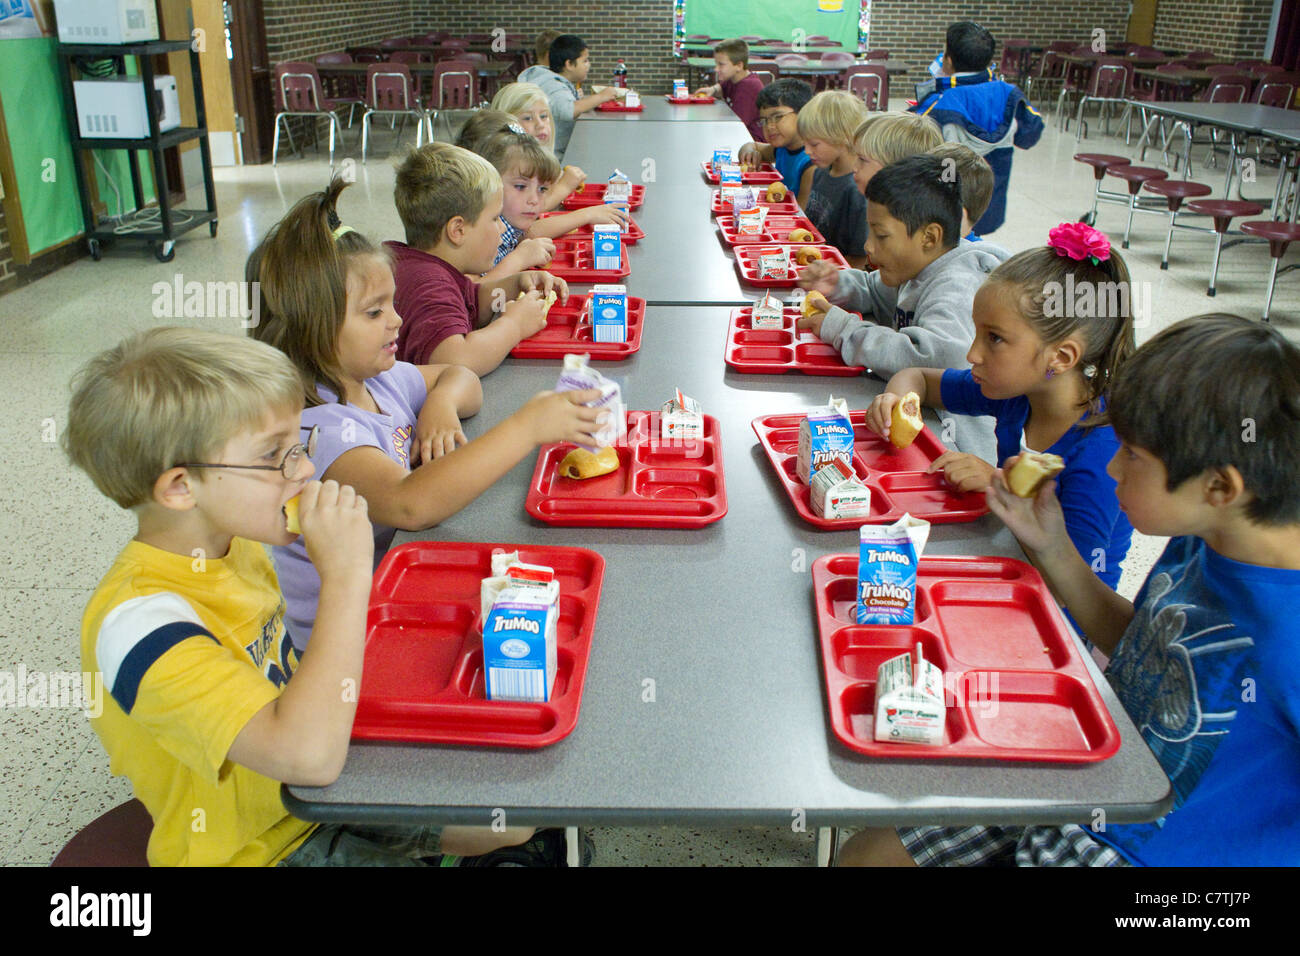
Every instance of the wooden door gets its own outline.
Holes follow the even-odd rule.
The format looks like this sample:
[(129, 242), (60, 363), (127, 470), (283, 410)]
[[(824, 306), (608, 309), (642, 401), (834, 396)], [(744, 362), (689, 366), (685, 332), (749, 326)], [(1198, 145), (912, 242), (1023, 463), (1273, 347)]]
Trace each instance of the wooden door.
[(249, 164), (269, 162), (271, 155), (274, 115), (272, 96), (271, 68), (267, 57), (262, 0), (224, 0), (226, 24), (230, 45), (230, 67), (236, 113), (240, 121), (243, 162)]
[(1132, 0), (1130, 17), (1127, 30), (1126, 41), (1130, 43), (1146, 46), (1152, 45), (1156, 14), (1157, 0)]

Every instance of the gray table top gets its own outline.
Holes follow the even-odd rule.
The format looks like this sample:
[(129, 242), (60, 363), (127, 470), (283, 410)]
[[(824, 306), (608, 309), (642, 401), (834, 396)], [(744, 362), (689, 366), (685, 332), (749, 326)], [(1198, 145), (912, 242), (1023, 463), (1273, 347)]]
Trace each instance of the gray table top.
[(662, 94), (642, 95), (643, 110), (639, 112), (620, 112), (591, 110), (579, 117), (578, 123), (584, 123), (590, 120), (609, 121), (629, 123), (644, 122), (704, 122), (721, 123), (738, 121), (736, 115), (720, 97), (711, 104), (677, 105), (669, 103)]
[[(527, 517), (523, 502), (537, 456), (529, 455), (473, 504), (434, 530), (397, 536), (397, 544), (414, 538), (588, 547), (604, 555), (607, 565), (579, 723), (568, 738), (538, 751), (368, 742), (353, 744), (340, 780), (325, 788), (287, 787), (283, 793), (289, 810), (303, 819), (404, 823), (491, 824), (493, 809), (504, 808), (508, 825), (789, 825), (801, 810), (809, 826), (921, 823), (1091, 822), (1100, 807), (1110, 822), (1148, 821), (1168, 809), (1169, 782), (1089, 659), (1089, 667), (1122, 736), (1121, 751), (1101, 763), (1068, 766), (967, 760), (871, 759), (842, 747), (829, 728), (808, 568), (819, 555), (854, 551), (854, 532), (821, 532), (804, 523), (791, 508), (749, 425), (755, 416), (798, 410), (835, 392), (860, 408), (883, 386), (878, 380), (739, 375), (725, 369), (722, 357), (728, 308), (649, 308), (641, 349), (628, 362), (600, 366), (621, 384), (630, 409), (656, 409), (678, 385), (720, 422), (729, 514), (698, 531), (556, 528)], [(470, 435), (480, 434), (538, 390), (554, 386), (559, 362), (513, 360), (486, 379), (484, 410), (466, 425)], [(995, 518), (934, 527), (927, 553), (1022, 556), (1017, 544)], [(646, 679), (654, 680), (654, 702), (643, 700)]]
[(1133, 101), (1135, 105), (1156, 113), (1201, 124), (1210, 125), (1245, 133), (1267, 135), (1277, 132), (1300, 130), (1300, 111), (1252, 104), (1165, 102), (1147, 102)]

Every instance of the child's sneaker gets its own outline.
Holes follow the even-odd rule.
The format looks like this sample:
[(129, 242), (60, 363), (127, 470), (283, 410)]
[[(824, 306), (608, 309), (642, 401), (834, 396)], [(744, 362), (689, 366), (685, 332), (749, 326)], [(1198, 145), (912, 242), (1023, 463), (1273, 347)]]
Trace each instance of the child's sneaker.
[[(567, 847), (564, 829), (560, 828), (539, 829), (528, 842), (517, 846), (506, 847), (475, 857), (463, 858), (459, 865), (473, 867), (531, 867), (552, 868), (567, 867)], [(582, 845), (580, 866), (590, 866), (594, 857), (594, 843), (586, 831), (579, 829)]]

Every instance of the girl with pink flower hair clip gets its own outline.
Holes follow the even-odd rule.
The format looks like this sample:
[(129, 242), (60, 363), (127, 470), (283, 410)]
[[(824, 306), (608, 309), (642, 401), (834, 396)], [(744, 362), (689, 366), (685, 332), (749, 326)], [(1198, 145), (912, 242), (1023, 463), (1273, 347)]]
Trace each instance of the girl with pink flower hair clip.
[(930, 472), (942, 471), (947, 481), (961, 491), (988, 490), (1024, 451), (1060, 455), (1066, 466), (1039, 494), (1058, 494), (1071, 541), (1099, 577), (1115, 589), (1133, 530), (1120, 508), (1107, 466), (1120, 444), (1104, 417), (1107, 390), (1120, 364), (1134, 351), (1133, 294), (1127, 267), (1103, 233), (1082, 223), (1068, 222), (1051, 229), (1046, 245), (1021, 252), (998, 266), (976, 293), (972, 309), (976, 336), (967, 356), (970, 369), (905, 369), (894, 376), (867, 412), (867, 425), (887, 438), (894, 405), (909, 392), (916, 392), (923, 403), (960, 414), (994, 416), (999, 469), (973, 455), (948, 451), (932, 463)]

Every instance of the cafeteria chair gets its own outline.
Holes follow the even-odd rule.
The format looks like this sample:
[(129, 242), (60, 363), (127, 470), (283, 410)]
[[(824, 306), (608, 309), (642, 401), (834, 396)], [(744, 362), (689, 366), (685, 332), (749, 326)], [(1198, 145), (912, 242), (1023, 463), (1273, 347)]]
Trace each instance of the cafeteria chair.
[(137, 799), (132, 799), (100, 816), (82, 829), (60, 850), (50, 865), (59, 868), (111, 867), (136, 868), (148, 867), (147, 848), (154, 824), (145, 806)]
[[(357, 76), (337, 74), (335, 75), (321, 75), (322, 88), (327, 98), (349, 105), (347, 128), (352, 126), (355, 107), (362, 104)], [(320, 75), (322, 67), (342, 65), (350, 65), (355, 62), (352, 56), (344, 51), (323, 54), (315, 57), (313, 61)]]
[(379, 48), (384, 51), (392, 51), (402, 47), (412, 45), (412, 37), (400, 36), (386, 39), (379, 43)]
[(1239, 239), (1224, 242), (1224, 236), (1228, 233), (1231, 220), (1241, 216), (1255, 216), (1263, 213), (1263, 206), (1247, 200), (1196, 200), (1188, 203), (1188, 211), (1209, 216), (1213, 219), (1216, 236), (1216, 243), (1210, 279), (1206, 295), (1212, 297), (1216, 295), (1217, 271), (1222, 250), (1245, 240)]
[(807, 55), (796, 53), (791, 53), (787, 54), (779, 54), (773, 58), (776, 64), (783, 67), (800, 67), (808, 65), (809, 59)]
[(1092, 153), (1079, 153), (1074, 155), (1073, 160), (1092, 166), (1095, 179), (1094, 190), (1094, 199), (1091, 211), (1083, 215), (1079, 220), (1089, 225), (1095, 225), (1099, 202), (1107, 202), (1128, 204), (1125, 194), (1102, 189), (1102, 185), (1107, 169), (1113, 166), (1129, 165), (1131, 161), (1126, 157), (1112, 154)]
[(1279, 270), (1280, 260), (1285, 254), (1290, 243), (1300, 239), (1300, 224), (1283, 221), (1269, 220), (1247, 221), (1241, 224), (1241, 231), (1245, 234), (1259, 237), (1268, 241), (1272, 263), (1268, 288), (1262, 317), (1265, 322), (1269, 322), (1269, 313), (1277, 276), (1300, 266), (1295, 263)]
[(820, 55), (820, 64), (827, 66), (838, 66), (847, 67), (857, 63), (855, 56), (851, 53), (842, 51), (829, 51)]
[(758, 75), (764, 86), (768, 85), (780, 77), (780, 65), (773, 60), (760, 60), (756, 59), (750, 61), (749, 68), (750, 72)]
[(1132, 65), (1121, 58), (1106, 57), (1097, 59), (1088, 88), (1079, 98), (1076, 121), (1076, 146), (1085, 132), (1084, 110), (1088, 103), (1095, 102), (1099, 104), (1099, 117), (1104, 123), (1104, 134), (1109, 135), (1110, 106), (1117, 105), (1125, 107), (1124, 113), (1126, 146), (1130, 140), (1131, 126), (1131, 108), (1127, 102), (1133, 74)]
[(1277, 78), (1270, 76), (1261, 79), (1252, 101), (1259, 105), (1285, 109), (1290, 108), (1295, 98), (1296, 85), (1292, 79), (1281, 79), (1285, 74), (1276, 74)]
[(840, 85), (851, 94), (862, 99), (870, 112), (888, 110), (889, 84), (887, 71), (883, 64), (863, 63), (848, 67), (840, 76)]
[[(476, 63), (460, 59), (449, 59), (436, 63), (433, 79), (434, 96), (431, 109), (430, 138), (434, 138), (434, 130), (439, 114), (455, 110), (471, 110), (474, 104)], [(454, 138), (451, 118), (446, 116), (449, 141)]]
[(353, 48), (352, 55), (354, 62), (359, 63), (382, 62), (386, 60), (385, 52), (376, 47), (359, 47)]
[[(1048, 44), (1036, 66), (1025, 78), (1025, 97), (1032, 100), (1035, 85), (1046, 87), (1050, 88), (1064, 80), (1065, 63), (1060, 58), (1061, 54), (1070, 52), (1075, 47), (1071, 41), (1053, 41)], [(1050, 99), (1044, 100), (1044, 104), (1050, 103)]]
[(1139, 193), (1144, 183), (1153, 180), (1167, 178), (1167, 173), (1163, 170), (1153, 167), (1134, 166), (1129, 164), (1107, 166), (1106, 174), (1127, 181), (1129, 197), (1128, 205), (1129, 213), (1122, 243), (1122, 249), (1128, 249), (1134, 213), (1140, 208), (1149, 210), (1149, 205), (1142, 206), (1139, 197)]
[[(1208, 89), (1196, 101), (1208, 103), (1245, 103), (1253, 82), (1249, 75), (1241, 73), (1221, 73), (1216, 75)], [(1211, 127), (1209, 140), (1196, 141), (1190, 124), (1182, 120), (1178, 120), (1171, 126), (1170, 139), (1180, 132), (1185, 136), (1186, 143), (1184, 151), (1184, 175), (1190, 175), (1191, 152), (1194, 145), (1210, 145), (1206, 160), (1206, 166), (1217, 166), (1217, 151), (1220, 141), (1220, 130)]]
[(1031, 66), (1028, 62), (1028, 49), (1031, 45), (1031, 40), (1020, 38), (1005, 40), (997, 71), (1004, 81), (1018, 85), (1024, 80), (1031, 70)]
[(1175, 221), (1185, 199), (1209, 196), (1212, 192), (1211, 186), (1188, 180), (1171, 180), (1166, 178), (1148, 180), (1142, 183), (1142, 189), (1165, 198), (1169, 214), (1169, 227), (1160, 268), (1167, 271), (1172, 238), (1175, 228), (1184, 228), (1207, 232), (1212, 231), (1201, 227), (1188, 226), (1179, 224)]
[(757, 35), (743, 35), (738, 38), (748, 44), (759, 44), (763, 38)]
[(309, 116), (315, 119), (327, 119), (330, 128), (329, 143), (330, 166), (332, 169), (336, 132), (340, 142), (345, 142), (336, 109), (346, 104), (354, 109), (355, 105), (325, 97), (319, 76), (313, 63), (293, 61), (275, 65), (274, 69), (273, 90), (277, 112), (274, 119), (275, 128), (273, 140), (273, 166), (277, 165), (278, 149), (282, 120), (292, 150), (297, 151), (288, 122), (290, 116)]
[(1204, 50), (1195, 50), (1187, 53), (1185, 58), (1193, 60), (1202, 63), (1206, 61), (1213, 60), (1217, 56), (1213, 52)]
[(429, 125), (429, 140), (433, 140), (432, 123), (427, 112), (421, 106), (407, 64), (395, 62), (367, 65), (365, 101), (366, 108), (362, 122), (362, 164), (366, 162), (371, 117), (377, 114), (386, 115), (394, 119), (401, 116), (402, 124), (398, 129), (399, 138), (407, 116), (414, 116), (417, 124), (416, 137), (416, 149), (422, 145), (425, 126)]
[[(1068, 114), (1065, 110), (1066, 102), (1072, 97), (1085, 95), (1089, 87), (1094, 63), (1078, 64), (1064, 62), (1061, 92), (1057, 99), (1057, 128), (1064, 132), (1068, 123)], [(1090, 46), (1080, 45), (1069, 51), (1071, 55), (1085, 57), (1096, 57)], [(1121, 57), (1108, 57), (1112, 61), (1121, 62)], [(1073, 112), (1075, 104), (1071, 102), (1069, 111)]]

